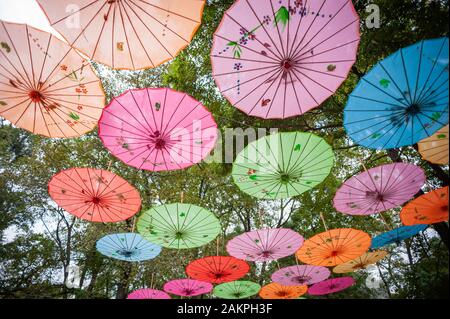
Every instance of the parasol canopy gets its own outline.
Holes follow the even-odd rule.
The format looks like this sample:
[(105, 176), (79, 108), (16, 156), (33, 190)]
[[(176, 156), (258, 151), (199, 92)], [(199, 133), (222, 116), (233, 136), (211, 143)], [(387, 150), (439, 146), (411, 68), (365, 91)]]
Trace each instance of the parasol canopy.
[(144, 1), (122, 0), (38, 0), (52, 27), (62, 34), (67, 41), (91, 59), (117, 69), (137, 70), (138, 69), (153, 68), (173, 58), (189, 44), (200, 25), (205, 0), (150, 0)]
[(389, 254), (385, 251), (377, 251), (373, 252), (369, 252), (355, 259), (343, 264), (336, 266), (332, 271), (339, 274), (356, 272), (356, 271), (364, 269), (371, 265), (375, 264), (379, 261), (385, 258)]
[(326, 280), (330, 277), (331, 273), (328, 268), (320, 266), (304, 265), (297, 265), (280, 269), (271, 275), (272, 281), (280, 284), (284, 286), (295, 286), (312, 285), (319, 282)]
[(434, 224), (447, 221), (449, 220), (449, 205), (448, 186), (430, 192), (419, 197), (407, 204), (402, 210), (400, 216), (402, 223), (407, 226), (422, 224)]
[(418, 143), (418, 148), (421, 155), (423, 159), (430, 162), (434, 164), (445, 165), (449, 165), (449, 124), (428, 138), (423, 140)]
[(214, 288), (213, 293), (216, 297), (226, 299), (243, 299), (248, 298), (255, 295), (260, 291), (261, 287), (259, 284), (249, 281), (232, 281), (234, 282), (224, 283), (219, 285)]
[(344, 113), (344, 125), (348, 134), (355, 143), (373, 149), (390, 149), (413, 145), (430, 136), (449, 123), (449, 98), (448, 94), (449, 86), (449, 45), (448, 38), (438, 38), (440, 39), (425, 40), (400, 50), (377, 64), (360, 82), (349, 98)]
[(105, 95), (100, 81), (89, 63), (68, 45), (51, 34), (26, 25), (0, 21), (0, 115), (14, 125), (35, 134), (53, 138), (69, 138), (81, 136), (95, 128), (100, 117), (105, 103)]
[(96, 247), (99, 252), (106, 256), (124, 261), (135, 262), (139, 262), (153, 259), (159, 255), (161, 251), (161, 247), (150, 242), (145, 239), (140, 235), (135, 233), (122, 233), (118, 234), (114, 234), (106, 236), (97, 241)]
[(250, 266), (245, 261), (229, 256), (212, 256), (192, 261), (186, 268), (187, 275), (191, 278), (217, 284), (239, 280), (247, 274), (250, 268)]
[(355, 284), (355, 280), (351, 277), (342, 277), (340, 278), (335, 278), (324, 281), (316, 284), (312, 286), (308, 289), (308, 294), (313, 295), (324, 295), (336, 293), (344, 290), (350, 287)]
[(62, 171), (52, 177), (48, 185), (48, 192), (52, 199), (63, 209), (79, 218), (93, 222), (117, 222), (129, 219), (139, 211), (141, 206), (141, 199), (138, 191), (125, 180), (117, 175), (108, 171), (90, 168), (73, 168), (71, 169)]
[(225, 14), (221, 23), (215, 33), (211, 55), (214, 79), (222, 94), (237, 108), (249, 115), (267, 119), (282, 119), (301, 115), (320, 105), (336, 91), (346, 78), (355, 61), (360, 38), (359, 29), (359, 17), (353, 6), (352, 1), (342, 0), (307, 1), (275, 0), (238, 0)]
[(373, 238), (372, 241), (371, 249), (376, 249), (395, 243), (399, 243), (406, 239), (408, 239), (418, 234), (428, 228), (428, 225), (416, 225), (412, 226), (404, 226), (395, 229), (391, 231), (383, 233)]
[(262, 299), (269, 299), (273, 300), (278, 299), (296, 299), (303, 295), (308, 291), (308, 287), (306, 285), (302, 286), (284, 286), (277, 283), (271, 283), (261, 288), (259, 295)]
[(237, 157), (234, 163), (232, 173), (234, 181), (242, 191), (252, 196), (262, 199), (281, 199), (290, 198), (305, 193), (320, 184), (329, 174), (334, 164), (334, 154), (331, 147), (324, 139), (309, 133), (294, 132), (292, 133), (278, 133), (260, 139), (248, 145)]
[(176, 249), (190, 249), (199, 247), (204, 245), (215, 239), (221, 230), (220, 222), (213, 213), (201, 207), (188, 204), (177, 203), (175, 204), (164, 205), (155, 207), (142, 213), (137, 223), (137, 229), (144, 237), (153, 242), (167, 248)]
[(338, 229), (330, 230), (326, 232), (318, 234), (305, 241), (304, 245), (297, 251), (296, 255), (298, 259), (306, 264), (320, 266), (330, 267), (345, 263), (358, 257), (367, 252), (371, 244), (371, 237), (366, 233), (359, 230), (348, 228)]
[(174, 280), (167, 282), (164, 286), (164, 291), (176, 295), (186, 297), (192, 297), (210, 293), (214, 286), (210, 283), (197, 280), (187, 279), (180, 279), (178, 280)]
[(142, 89), (130, 90), (115, 99), (105, 108), (99, 122), (99, 135), (106, 148), (116, 157), (128, 165), (140, 169), (154, 171), (164, 171), (184, 169), (202, 161), (214, 148), (217, 137), (217, 126), (211, 114), (202, 104), (186, 94), (166, 88), (150, 89)]
[(227, 250), (230, 255), (240, 259), (258, 262), (264, 262), (276, 260), (292, 255), (302, 246), (304, 239), (300, 234), (290, 229), (279, 228), (275, 229), (265, 229), (248, 232), (235, 237), (227, 243)]
[(367, 171), (346, 181), (343, 185), (337, 192), (334, 198), (334, 207), (340, 212), (350, 215), (369, 215), (379, 213), (394, 208), (403, 204), (412, 198), (417, 194), (425, 183), (426, 179), (423, 169), (415, 165), (399, 163), (395, 163), (377, 167)]
[(163, 291), (152, 289), (142, 289), (134, 291), (128, 295), (127, 299), (139, 299), (137, 300), (144, 299), (171, 299), (170, 295), (169, 295)]

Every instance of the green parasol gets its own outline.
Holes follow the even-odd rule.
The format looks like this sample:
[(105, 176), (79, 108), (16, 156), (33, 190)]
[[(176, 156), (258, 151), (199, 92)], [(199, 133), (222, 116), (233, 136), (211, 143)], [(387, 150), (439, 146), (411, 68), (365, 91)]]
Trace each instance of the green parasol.
[(212, 293), (217, 297), (225, 299), (244, 299), (256, 295), (260, 291), (261, 287), (259, 284), (249, 281), (235, 281), (221, 284), (215, 287)]
[(233, 166), (233, 177), (235, 182), (242, 191), (252, 196), (263, 199), (284, 199), (297, 196), (310, 190), (322, 182), (329, 174), (334, 164), (334, 154), (331, 148), (324, 139), (309, 133), (294, 132), (292, 133), (278, 133), (260, 139), (248, 145), (237, 157)]
[(167, 248), (180, 249), (189, 249), (199, 247), (204, 245), (215, 239), (220, 232), (221, 228), (219, 221), (215, 215), (206, 209), (196, 206), (188, 204), (177, 203), (159, 206), (143, 212), (137, 223), (137, 229), (141, 235), (153, 243)]

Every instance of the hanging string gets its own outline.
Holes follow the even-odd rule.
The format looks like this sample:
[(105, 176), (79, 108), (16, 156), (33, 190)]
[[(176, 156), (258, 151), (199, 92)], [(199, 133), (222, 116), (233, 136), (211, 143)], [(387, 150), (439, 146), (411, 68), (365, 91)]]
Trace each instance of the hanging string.
[(113, 161), (111, 159), (108, 164), (107, 171), (110, 171)]
[(152, 272), (151, 276), (151, 280), (150, 287), (152, 289), (154, 289), (154, 273)]
[(328, 228), (326, 223), (325, 220), (323, 213), (321, 211), (320, 215), (322, 222), (326, 231), (328, 231)]
[(216, 244), (216, 255), (219, 256), (219, 246), (220, 242), (219, 237), (217, 237)]
[(263, 225), (262, 218), (263, 211), (261, 208), (258, 212), (258, 217), (259, 227), (257, 228), (262, 229)]
[(383, 223), (389, 232), (390, 231), (392, 230), (392, 228), (385, 218), (382, 212), (380, 212), (379, 215), (381, 218), (383, 222)]
[(136, 216), (134, 216), (133, 219), (133, 223), (131, 232), (134, 233), (135, 232), (136, 222)]
[(184, 191), (181, 191), (180, 196), (180, 202), (183, 203), (184, 203)]

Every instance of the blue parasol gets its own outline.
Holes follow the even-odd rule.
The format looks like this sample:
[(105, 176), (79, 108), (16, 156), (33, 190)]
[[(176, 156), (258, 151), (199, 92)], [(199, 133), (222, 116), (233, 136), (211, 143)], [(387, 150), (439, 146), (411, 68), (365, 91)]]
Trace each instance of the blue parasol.
[(406, 239), (410, 238), (416, 235), (427, 228), (429, 225), (416, 225), (414, 226), (404, 226), (385, 233), (383, 233), (373, 238), (372, 241), (371, 249), (376, 249), (392, 244), (401, 242)]

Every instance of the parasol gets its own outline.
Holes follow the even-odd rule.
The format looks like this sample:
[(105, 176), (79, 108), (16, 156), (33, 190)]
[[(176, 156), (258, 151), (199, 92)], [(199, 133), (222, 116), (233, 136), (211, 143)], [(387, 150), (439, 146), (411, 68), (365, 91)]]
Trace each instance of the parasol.
[(187, 279), (180, 279), (178, 280), (174, 280), (167, 282), (164, 286), (164, 291), (176, 295), (186, 297), (192, 297), (201, 295), (206, 294), (211, 292), (214, 286), (210, 283), (197, 280)]
[(290, 198), (305, 193), (320, 184), (329, 174), (334, 164), (334, 154), (331, 148), (324, 139), (309, 133), (294, 132), (292, 133), (281, 133), (270, 135), (248, 145), (237, 157), (233, 166), (233, 177), (235, 182), (242, 191), (252, 196), (263, 199), (281, 199)]
[(449, 205), (448, 186), (430, 192), (419, 197), (407, 204), (402, 210), (400, 216), (402, 223), (407, 226), (422, 224), (434, 224), (447, 221), (449, 220)]
[(101, 115), (105, 100), (105, 96), (100, 80), (96, 75), (90, 64), (68, 45), (49, 33), (34, 28), (24, 24), (9, 23), (0, 21), (0, 115), (16, 126), (41, 136), (56, 138), (66, 138), (77, 137), (94, 129)]
[(260, 291), (261, 287), (259, 284), (249, 281), (232, 281), (234, 282), (224, 283), (219, 285), (214, 288), (213, 294), (217, 297), (225, 299), (243, 299), (248, 298), (255, 295)]
[(306, 285), (302, 286), (284, 286), (277, 283), (271, 283), (261, 288), (259, 295), (262, 299), (273, 299), (271, 300), (280, 299), (296, 299), (303, 295), (308, 291), (308, 287)]
[(331, 273), (328, 268), (320, 266), (304, 265), (298, 265), (280, 269), (274, 273), (273, 273), (271, 277), (273, 282), (275, 282), (285, 286), (294, 286), (311, 285), (325, 280), (330, 277)]
[(430, 40), (422, 41), (409, 47), (402, 49), (380, 62), (362, 79), (357, 87), (350, 96), (344, 114), (344, 125), (348, 134), (354, 142), (363, 146), (374, 149), (390, 149), (413, 145), (434, 133), (449, 123), (449, 99), (448, 95), (449, 85), (449, 50), (448, 37)]
[(340, 278), (336, 278), (327, 280), (320, 283), (315, 284), (308, 289), (308, 294), (313, 295), (324, 295), (336, 293), (346, 289), (350, 287), (355, 284), (355, 280), (351, 277), (342, 277)]
[(135, 215), (140, 210), (141, 204), (141, 199), (138, 191), (124, 179), (108, 171), (90, 168), (74, 168), (60, 172), (53, 176), (48, 185), (48, 191), (52, 199), (62, 208), (79, 218), (93, 222), (116, 222), (128, 219)]
[(217, 284), (239, 280), (247, 274), (250, 268), (250, 267), (245, 261), (229, 256), (212, 256), (192, 261), (186, 268), (187, 275), (191, 278)]
[(418, 143), (418, 149), (424, 160), (426, 160), (434, 164), (445, 165), (449, 165), (449, 124), (443, 128), (430, 137), (423, 140)]
[(134, 233), (122, 233), (120, 234), (114, 234), (106, 236), (97, 241), (96, 247), (99, 252), (106, 256), (124, 261), (135, 262), (150, 260), (158, 256), (162, 248), (144, 239), (141, 235)]
[(371, 265), (375, 264), (379, 261), (385, 258), (389, 254), (385, 251), (377, 251), (373, 252), (369, 252), (355, 259), (343, 264), (336, 266), (332, 271), (339, 274), (356, 272), (356, 271), (364, 269)]
[(214, 79), (222, 94), (235, 106), (249, 115), (267, 119), (282, 119), (297, 116), (319, 106), (336, 91), (346, 78), (355, 61), (360, 38), (359, 31), (359, 17), (355, 10), (351, 1), (345, 0), (304, 1), (278, 0), (238, 0), (225, 14), (220, 26), (215, 33), (211, 55)]
[(99, 122), (99, 135), (106, 148), (116, 157), (131, 166), (140, 169), (155, 171), (180, 170), (191, 166), (202, 161), (214, 148), (217, 137), (217, 126), (211, 114), (202, 104), (186, 94), (164, 88), (150, 89), (130, 90), (118, 97), (114, 98), (110, 104), (105, 108)]
[(334, 207), (340, 212), (350, 215), (369, 215), (379, 213), (394, 208), (403, 204), (412, 198), (417, 194), (425, 183), (426, 179), (424, 171), (419, 167), (411, 164), (396, 163), (377, 167), (367, 171), (346, 181), (342, 187), (338, 190), (334, 199)]
[(134, 291), (128, 295), (127, 299), (171, 299), (170, 295), (169, 295), (163, 291), (152, 289), (142, 289)]
[(173, 58), (189, 44), (201, 23), (202, 14), (205, 0), (148, 0), (144, 1), (122, 0), (38, 0), (52, 27), (62, 34), (68, 42), (81, 51), (92, 60), (105, 64), (116, 69), (126, 69), (135, 70), (155, 67)]
[(297, 251), (296, 255), (298, 259), (306, 264), (329, 267), (338, 265), (354, 259), (364, 254), (369, 248), (371, 244), (371, 237), (366, 233), (359, 230), (348, 228), (344, 228), (342, 229), (334, 229), (314, 236), (306, 241), (300, 250)]
[(304, 241), (303, 237), (293, 230), (281, 228), (273, 229), (268, 228), (244, 233), (230, 240), (227, 244), (227, 250), (230, 255), (240, 259), (258, 262), (263, 262), (277, 260), (294, 254), (302, 245)]
[(142, 213), (137, 223), (137, 228), (140, 233), (149, 240), (162, 246), (167, 248), (178, 249), (190, 249), (199, 247), (204, 245), (215, 239), (220, 232), (221, 228), (219, 221), (213, 213), (203, 208), (194, 205), (177, 203), (166, 205), (158, 206)]
[(371, 249), (377, 249), (394, 243), (398, 244), (404, 240), (410, 238), (427, 229), (428, 225), (415, 225), (413, 226), (404, 226), (393, 230), (388, 232), (383, 233), (373, 238), (372, 241)]

